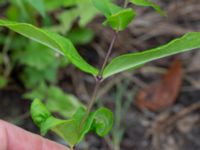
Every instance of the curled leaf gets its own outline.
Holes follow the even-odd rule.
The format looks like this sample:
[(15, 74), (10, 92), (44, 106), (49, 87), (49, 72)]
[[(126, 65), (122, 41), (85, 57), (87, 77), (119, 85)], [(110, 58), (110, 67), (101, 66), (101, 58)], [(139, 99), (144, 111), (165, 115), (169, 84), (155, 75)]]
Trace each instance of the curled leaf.
[(137, 100), (137, 106), (142, 109), (145, 108), (155, 111), (160, 110), (167, 107), (171, 106), (176, 100), (178, 95), (179, 94), (182, 81), (182, 72), (181, 61), (179, 60), (175, 60), (170, 68), (166, 74), (165, 74), (160, 82), (153, 83), (147, 87), (148, 88), (142, 90), (138, 93)]
[(48, 130), (52, 131), (62, 138), (72, 147), (83, 139), (87, 133), (91, 131), (95, 131), (99, 136), (104, 136), (109, 133), (112, 127), (113, 123), (113, 115), (111, 111), (106, 108), (100, 108), (96, 111), (89, 114), (89, 115), (84, 123), (82, 121), (86, 114), (86, 111), (84, 107), (80, 107), (77, 111), (70, 119), (66, 120), (64, 120), (58, 119), (52, 116), (41, 101), (37, 99), (33, 101), (31, 108), (31, 114), (33, 119), (36, 124), (36, 125), (40, 127), (41, 133), (42, 135), (46, 134)]
[(51, 117), (51, 114), (45, 106), (43, 105), (39, 99), (35, 99), (32, 104), (31, 107), (31, 115), (35, 124), (40, 127), (47, 119), (47, 118)]
[(105, 108), (101, 108), (97, 110), (94, 114), (94, 121), (92, 127), (98, 135), (102, 137), (108, 134), (112, 128), (113, 126), (113, 117), (114, 117), (112, 112), (109, 109)]

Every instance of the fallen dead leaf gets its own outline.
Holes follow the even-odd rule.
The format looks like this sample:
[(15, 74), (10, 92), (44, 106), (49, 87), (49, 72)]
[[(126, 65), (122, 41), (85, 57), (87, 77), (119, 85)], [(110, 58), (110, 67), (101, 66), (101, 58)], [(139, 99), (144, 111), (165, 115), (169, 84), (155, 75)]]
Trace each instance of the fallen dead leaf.
[(140, 91), (137, 96), (136, 101), (137, 106), (141, 109), (145, 109), (144, 108), (154, 111), (157, 111), (168, 107), (175, 103), (175, 102), (180, 91), (180, 87), (181, 87), (183, 73), (182, 72), (182, 68), (181, 61), (177, 59), (172, 63), (172, 64), (168, 71), (167, 72), (159, 82), (156, 81), (148, 86), (148, 87)]

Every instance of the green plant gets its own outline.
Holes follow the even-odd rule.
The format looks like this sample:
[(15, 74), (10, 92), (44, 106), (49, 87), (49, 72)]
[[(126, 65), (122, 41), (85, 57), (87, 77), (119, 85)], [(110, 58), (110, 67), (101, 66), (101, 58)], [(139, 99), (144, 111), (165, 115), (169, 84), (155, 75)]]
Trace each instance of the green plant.
[[(94, 7), (92, 7), (90, 0), (85, 0), (84, 2), (78, 3), (78, 1), (71, 1), (59, 0), (55, 2), (51, 1), (40, 0), (36, 2), (33, 0), (11, 0), (8, 5), (4, 8), (4, 14), (9, 20), (29, 22), (33, 24), (40, 24), (42, 28), (46, 28), (52, 30), (58, 28), (65, 30), (65, 32), (61, 32), (59, 29), (54, 31), (59, 32), (66, 36), (70, 38), (74, 44), (83, 44), (87, 43), (92, 40), (94, 34), (92, 30), (86, 28), (85, 26), (97, 13)], [(38, 84), (45, 80), (53, 84), (57, 83), (56, 82), (56, 73), (59, 67), (66, 67), (68, 63), (67, 59), (59, 58), (48, 48), (37, 43), (31, 42), (27, 45), (28, 40), (23, 38), (22, 37), (12, 33), (12, 30), (7, 38), (2, 34), (0, 38), (0, 44), (4, 45), (1, 55), (3, 59), (0, 63), (1, 66), (6, 65), (5, 70), (1, 69), (1, 87), (4, 87), (9, 81), (9, 76), (13, 69), (15, 69), (15, 66), (25, 66), (20, 77), (24, 84), (26, 88), (31, 89), (36, 89)], [(59, 13), (55, 13), (59, 22), (58, 24), (54, 24), (52, 16), (46, 15), (50, 12), (59, 10)], [(65, 17), (69, 18), (74, 15), (70, 13), (72, 10), (76, 13), (75, 17), (71, 21), (67, 21), (68, 25), (66, 25), (66, 21)], [(71, 28), (78, 17), (80, 17), (79, 26), (75, 28)], [(37, 20), (38, 13), (43, 17), (42, 22)], [(69, 14), (61, 19), (57, 17), (62, 15), (62, 13)], [(88, 10), (87, 14), (82, 8), (90, 7), (92, 9), (86, 9)], [(70, 7), (70, 9), (62, 10), (61, 7)], [(7, 3), (2, 1), (2, 4)], [(82, 12), (77, 11), (82, 9)], [(12, 42), (12, 45), (8, 44)]]
[(13, 22), (6, 20), (0, 20), (0, 26), (6, 27), (24, 36), (50, 48), (63, 55), (75, 66), (82, 71), (92, 75), (95, 77), (96, 82), (90, 103), (87, 108), (80, 106), (74, 114), (70, 115), (68, 120), (63, 120), (53, 117), (47, 108), (42, 104), (40, 100), (35, 99), (31, 107), (31, 112), (33, 120), (40, 128), (43, 135), (49, 130), (51, 130), (61, 137), (73, 148), (75, 144), (79, 143), (89, 131), (94, 131), (101, 136), (108, 134), (112, 127), (113, 121), (113, 115), (111, 111), (106, 108), (100, 108), (95, 111), (91, 111), (92, 108), (95, 102), (97, 93), (102, 82), (107, 78), (117, 73), (131, 69), (135, 69), (143, 65), (148, 62), (168, 56), (198, 48), (200, 47), (200, 32), (191, 32), (160, 47), (144, 51), (122, 55), (115, 58), (108, 64), (108, 59), (111, 53), (119, 32), (125, 29), (134, 18), (136, 14), (132, 8), (126, 8), (129, 2), (135, 5), (153, 7), (158, 12), (164, 16), (164, 13), (159, 6), (149, 0), (125, 0), (124, 8), (117, 5), (110, 0), (92, 0), (94, 5), (106, 18), (103, 24), (111, 27), (114, 31), (114, 35), (106, 56), (100, 69), (97, 68), (87, 63), (85, 59), (81, 57), (71, 41), (68, 39), (60, 35), (50, 31), (38, 28), (30, 24), (24, 23)]
[[(9, 31), (7, 38), (5, 34), (0, 34), (0, 43), (3, 47), (2, 52), (0, 52), (0, 88), (6, 87), (10, 82), (12, 80), (10, 76), (14, 70), (20, 70), (16, 78), (20, 80), (25, 88), (25, 89), (29, 91), (22, 96), (26, 99), (33, 99), (33, 97), (39, 97), (39, 98), (43, 95), (41, 99), (46, 99), (45, 103), (48, 104), (51, 100), (48, 95), (51, 90), (57, 83), (57, 77), (58, 69), (65, 67), (69, 64), (68, 60), (61, 57), (55, 53), (49, 48), (42, 45), (29, 40), (23, 37), (18, 35), (11, 31)], [(23, 21), (28, 22), (34, 24), (40, 24), (41, 28), (47, 28), (52, 31), (58, 27), (66, 32), (61, 32), (59, 29), (54, 31), (61, 33), (65, 36), (69, 37), (74, 44), (85, 44), (92, 40), (94, 34), (92, 30), (86, 28), (85, 25), (97, 14), (93, 11), (88, 13), (88, 17), (86, 12), (79, 13), (76, 9), (76, 5), (79, 5), (80, 8), (91, 6), (91, 3), (87, 0), (87, 3), (78, 3), (74, 1), (69, 2), (65, 0), (50, 1), (40, 0), (36, 2), (35, 0), (10, 0), (8, 5), (6, 2), (1, 1), (0, 5), (6, 4), (4, 8), (3, 15), (10, 20), (19, 21)], [(57, 106), (61, 106), (62, 104), (61, 98), (55, 93), (60, 93), (64, 92), (60, 89), (55, 90), (54, 87), (55, 92), (52, 92), (51, 97), (53, 97), (55, 101)], [(72, 10), (76, 12), (76, 18), (70, 21), (67, 19), (68, 26), (65, 26), (66, 19), (62, 17), (63, 21), (59, 17), (64, 13), (69, 15), (67, 16), (74, 15), (70, 13)], [(79, 22), (85, 22), (74, 28), (73, 25), (79, 16), (78, 14), (82, 14), (81, 21)], [(55, 19), (48, 14), (56, 11), (60, 13), (55, 13), (56, 19), (60, 22), (55, 24), (52, 19)], [(64, 108), (62, 107), (59, 112), (63, 115), (65, 114)], [(54, 111), (58, 109), (48, 107), (50, 111)], [(66, 98), (68, 94), (64, 94), (67, 101), (72, 102), (67, 98)], [(42, 21), (38, 20), (39, 16), (42, 17)], [(62, 7), (67, 7), (68, 9), (62, 9)], [(94, 7), (90, 10), (94, 10), (97, 12)], [(73, 7), (74, 7), (69, 9), (68, 7)], [(79, 101), (76, 99), (77, 103)]]

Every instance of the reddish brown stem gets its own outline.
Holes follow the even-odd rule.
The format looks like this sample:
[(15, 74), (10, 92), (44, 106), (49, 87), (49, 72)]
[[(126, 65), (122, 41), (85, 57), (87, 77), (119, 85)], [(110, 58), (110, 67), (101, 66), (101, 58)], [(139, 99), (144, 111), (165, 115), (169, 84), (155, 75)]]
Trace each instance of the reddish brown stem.
[(115, 42), (117, 38), (118, 32), (115, 32), (110, 45), (107, 53), (101, 68), (98, 75), (97, 74), (96, 81), (94, 89), (91, 100), (87, 107), (87, 110), (86, 114), (83, 119), (80, 125), (80, 130), (83, 126), (83, 125), (87, 119), (95, 102), (99, 88), (101, 84), (103, 77), (103, 72), (106, 65), (110, 56)]

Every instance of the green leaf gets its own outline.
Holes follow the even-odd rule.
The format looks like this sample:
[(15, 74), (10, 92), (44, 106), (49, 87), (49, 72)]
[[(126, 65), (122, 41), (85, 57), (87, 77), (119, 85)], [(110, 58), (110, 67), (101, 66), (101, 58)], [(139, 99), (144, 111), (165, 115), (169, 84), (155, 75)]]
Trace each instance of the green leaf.
[(124, 9), (120, 7), (114, 4), (113, 4), (111, 0), (92, 0), (93, 3), (96, 8), (107, 17), (110, 17), (111, 15), (116, 13)]
[(45, 106), (40, 100), (36, 99), (35, 99), (32, 104), (31, 107), (31, 115), (34, 122), (40, 129), (42, 135), (44, 135), (49, 131), (47, 130), (51, 130), (54, 132), (59, 136), (68, 142), (69, 145), (72, 146), (76, 144), (78, 137), (78, 129), (77, 131), (78, 126), (75, 120), (74, 119), (68, 120), (64, 120), (58, 119), (52, 116)]
[(77, 10), (76, 8), (72, 9), (71, 9), (63, 12), (57, 15), (56, 17), (59, 21), (61, 23), (52, 27), (50, 27), (51, 30), (57, 32), (64, 34), (65, 34), (72, 28), (73, 22), (77, 19), (78, 15)]
[(47, 81), (51, 83), (56, 83), (57, 79), (56, 76), (57, 70), (58, 68), (57, 63), (56, 63), (49, 66), (48, 67), (48, 68), (44, 70), (39, 70), (34, 67), (28, 66), (30, 67), (25, 67), (24, 71), (23, 69), (23, 74), (20, 76), (27, 88), (32, 88), (38, 85), (39, 83)]
[(58, 87), (54, 86), (47, 87), (46, 83), (40, 82), (40, 84), (30, 92), (23, 95), (24, 98), (33, 100), (36, 97), (40, 99), (46, 99), (46, 103), (45, 101), (46, 106), (50, 112), (55, 112), (59, 114), (63, 117), (65, 118), (69, 118), (73, 116), (76, 111), (81, 107), (85, 108), (85, 106), (74, 96), (70, 94), (64, 93), (64, 91)]
[(39, 99), (35, 99), (32, 104), (31, 107), (31, 115), (34, 122), (38, 127), (41, 127), (50, 116), (51, 118), (51, 114), (48, 110), (41, 102)]
[(183, 52), (198, 48), (200, 48), (200, 32), (190, 32), (192, 33), (187, 33), (187, 34), (179, 38), (172, 41), (167, 44), (160, 47), (154, 48), (143, 52), (139, 52), (135, 53), (127, 54), (114, 58), (108, 65), (105, 69), (103, 73), (103, 77), (106, 78), (114, 74), (133, 68), (137, 67), (151, 61), (162, 58), (168, 56)]
[(76, 9), (78, 16), (79, 14), (79, 22), (78, 22), (80, 27), (85, 27), (98, 13), (98, 12), (92, 3), (91, 0), (77, 0), (77, 11)]
[(129, 8), (125, 9), (115, 4), (110, 0), (92, 0), (95, 7), (102, 13), (103, 13), (106, 18), (106, 19), (103, 24), (106, 25), (108, 25), (115, 30), (118, 31), (124, 30), (128, 25), (134, 18), (136, 14), (135, 13), (133, 10), (134, 9)]
[(43, 0), (25, 0), (34, 8), (44, 17), (46, 16), (45, 11), (45, 9)]
[(102, 107), (103, 108), (99, 108), (94, 114), (94, 121), (92, 127), (99, 136), (103, 137), (109, 133), (113, 126), (113, 118), (114, 118), (113, 114), (109, 109)]
[(63, 6), (67, 7), (70, 6), (74, 6), (56, 15), (57, 20), (58, 18), (59, 24), (52, 27), (53, 30), (59, 32), (63, 34), (65, 34), (70, 30), (74, 23), (78, 20), (78, 25), (83, 28), (84, 27), (96, 16), (98, 12), (94, 6), (93, 5), (91, 1), (92, 0), (67, 0), (67, 1), (65, 0)]
[(93, 30), (86, 28), (77, 28), (75, 29), (70, 31), (67, 36), (73, 43), (75, 45), (83, 45), (88, 43), (92, 41), (91, 40), (94, 38), (94, 34)]
[(71, 42), (71, 41), (57, 34), (46, 30), (40, 29), (32, 25), (25, 23), (20, 23), (3, 20), (0, 20), (0, 26), (6, 27), (26, 37), (31, 39), (48, 47), (53, 49), (67, 57), (71, 62), (73, 64), (81, 70), (85, 72), (89, 73), (93, 75), (97, 75), (98, 74), (98, 70), (86, 62), (79, 54)]
[(4, 76), (0, 75), (0, 89), (6, 86), (8, 81)]
[(54, 121), (56, 121), (56, 120), (52, 120), (52, 125), (55, 125), (53, 126), (52, 126), (51, 131), (52, 131), (58, 135), (60, 137), (66, 141), (70, 146), (70, 147), (74, 147), (78, 142), (79, 134), (79, 125), (78, 125), (76, 120), (72, 119), (68, 120), (62, 121), (64, 120), (59, 120), (60, 122), (57, 121), (56, 124)]
[(85, 107), (76, 97), (70, 94), (67, 94), (59, 88), (54, 86), (50, 86), (52, 87), (49, 87), (47, 94), (48, 95), (46, 103), (47, 108), (52, 112), (56, 112), (63, 116), (63, 117), (67, 118), (72, 117), (73, 114), (81, 107)]
[(64, 120), (58, 119), (52, 116), (41, 101), (37, 99), (35, 99), (32, 104), (31, 107), (31, 113), (33, 121), (35, 122), (38, 127), (40, 127), (41, 133), (42, 135), (46, 134), (48, 130), (52, 131), (62, 138), (72, 147), (83, 139), (87, 133), (91, 131), (95, 131), (98, 135), (103, 136), (105, 136), (111, 130), (113, 123), (113, 115), (111, 111), (106, 108), (101, 108), (96, 111), (89, 114), (88, 118), (86, 118), (85, 122), (82, 121), (86, 114), (86, 110), (82, 107), (80, 107), (74, 115), (68, 120)]
[[(15, 17), (22, 19), (22, 20), (27, 19), (29, 20), (30, 19), (30, 15), (27, 11), (25, 4), (25, 1), (21, 0), (10, 0), (9, 2), (11, 3), (11, 7), (17, 7), (18, 13), (14, 15), (12, 14), (11, 13), (14, 11), (12, 10), (7, 10), (12, 12), (10, 12), (9, 19), (13, 18), (12, 19), (14, 19), (15, 18), (16, 19)], [(10, 16), (10, 15), (12, 15), (12, 17)]]
[[(82, 126), (81, 130), (79, 129), (80, 133), (79, 132), (79, 136), (78, 143), (83, 139), (88, 132), (93, 131), (98, 135), (102, 137), (106, 136), (109, 133), (113, 126), (113, 122), (114, 118), (112, 111), (104, 107), (100, 108), (94, 112), (90, 113), (84, 124)], [(84, 117), (85, 117), (86, 111), (82, 108), (77, 111), (77, 112), (74, 116), (76, 119), (79, 125), (79, 127), (80, 129), (80, 126)]]
[(138, 6), (149, 7), (151, 7), (159, 13), (160, 15), (165, 16), (166, 16), (166, 13), (163, 11), (162, 10), (160, 6), (150, 0), (130, 0), (130, 2)]
[(23, 98), (31, 100), (35, 99), (36, 96), (38, 99), (45, 99), (46, 95), (47, 92), (46, 92), (48, 88), (46, 84), (43, 82), (45, 81), (38, 83), (37, 87), (32, 88), (32, 90), (24, 94), (23, 93)]
[(56, 63), (57, 65), (55, 66), (58, 66), (58, 62), (54, 62), (56, 61), (56, 56), (54, 52), (50, 49), (47, 47), (32, 41), (28, 43), (25, 50), (24, 51), (20, 51), (16, 54), (15, 55), (16, 59), (18, 59), (18, 62), (19, 60), (21, 64), (28, 66), (33, 67), (37, 69), (42, 71), (43, 70), (47, 70), (48, 68)]
[(50, 0), (52, 1), (47, 0), (43, 0), (45, 4), (45, 8), (46, 10), (52, 12), (50, 11), (55, 11), (55, 10), (60, 8), (63, 7), (69, 7), (74, 6), (77, 2), (79, 0)]
[(124, 30), (133, 19), (135, 17), (135, 13), (131, 8), (129, 9), (125, 9), (115, 14), (114, 14), (107, 18), (107, 19), (104, 23), (104, 25), (108, 25), (107, 24), (111, 26), (114, 30), (119, 31), (120, 31)]

